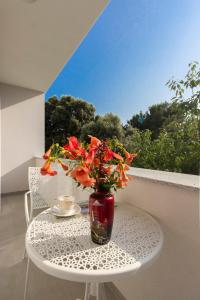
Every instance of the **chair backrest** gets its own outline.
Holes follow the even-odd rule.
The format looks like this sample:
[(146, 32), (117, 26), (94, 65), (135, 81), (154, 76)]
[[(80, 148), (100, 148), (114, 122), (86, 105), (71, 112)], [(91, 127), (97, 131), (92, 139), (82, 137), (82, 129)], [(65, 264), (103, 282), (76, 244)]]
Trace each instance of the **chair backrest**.
[(57, 169), (59, 175), (55, 176), (42, 176), (40, 173), (40, 167), (29, 167), (29, 189), (31, 192), (30, 196), (32, 203), (32, 209), (38, 209), (42, 208), (51, 207), (53, 200), (57, 198), (57, 196), (62, 195), (72, 195), (75, 197), (75, 201), (78, 203), (84, 202), (88, 200), (89, 196), (92, 192), (92, 190), (88, 191), (84, 191), (80, 188), (77, 188), (76, 183), (68, 176), (66, 176), (64, 172), (60, 168), (60, 173), (58, 167), (54, 166), (54, 169)]
[(40, 167), (29, 167), (28, 173), (29, 189), (31, 191), (31, 195), (30, 195), (32, 203), (32, 208), (34, 209), (38, 209), (45, 208), (49, 206), (41, 196), (39, 192), (40, 183), (41, 177), (40, 171)]

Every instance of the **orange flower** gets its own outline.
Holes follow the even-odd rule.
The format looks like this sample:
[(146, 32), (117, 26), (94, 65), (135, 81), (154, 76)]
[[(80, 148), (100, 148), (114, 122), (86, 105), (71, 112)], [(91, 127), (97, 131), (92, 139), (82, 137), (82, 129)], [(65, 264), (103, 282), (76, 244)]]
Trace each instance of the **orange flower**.
[(94, 160), (95, 153), (93, 152), (95, 151), (90, 151), (86, 156), (86, 161), (84, 161), (88, 164), (91, 164)]
[(99, 158), (94, 158), (94, 159), (93, 163), (95, 167), (98, 167), (100, 165), (100, 161)]
[(105, 154), (103, 159), (104, 161), (105, 162), (106, 162), (112, 159), (113, 158), (114, 152), (107, 147), (105, 150)]
[(112, 166), (107, 166), (109, 167), (103, 167), (103, 171), (104, 171), (106, 175), (110, 175), (110, 174), (112, 170)]
[[(126, 151), (122, 144), (121, 150), (117, 151), (118, 153), (113, 152), (112, 147), (112, 142), (110, 145), (109, 141), (101, 141), (97, 138), (93, 136), (89, 136), (91, 140), (89, 145), (83, 144), (74, 136), (68, 138), (68, 143), (64, 147), (60, 147), (59, 144), (53, 144), (49, 150), (42, 156), (47, 160), (41, 170), (41, 174), (53, 176), (57, 174), (57, 172), (51, 168), (51, 163), (58, 162), (64, 170), (66, 174), (74, 178), (77, 183), (85, 187), (91, 187), (95, 188), (101, 184), (105, 184), (109, 188), (124, 187), (130, 179), (128, 175), (126, 175), (126, 171), (129, 170), (128, 164), (132, 161), (136, 154), (131, 154)], [(68, 158), (74, 161), (74, 163), (70, 169), (67, 164), (63, 162), (63, 158)], [(113, 158), (119, 164), (116, 166), (111, 166)], [(123, 157), (119, 154), (123, 153)]]
[(43, 176), (44, 175), (46, 174), (42, 174), (43, 173), (47, 172), (46, 173), (48, 172), (46, 171), (50, 168), (50, 164), (47, 160), (41, 169), (41, 173)]
[(96, 181), (94, 178), (90, 178), (89, 175), (89, 169), (86, 167), (77, 167), (71, 172), (71, 176), (75, 179), (81, 184), (88, 187), (89, 186), (93, 185)]
[(80, 156), (85, 159), (87, 155), (87, 154), (86, 150), (82, 147), (82, 143), (81, 145), (80, 143), (79, 148), (76, 152), (76, 156)]
[(57, 174), (57, 171), (56, 171), (52, 169), (51, 170), (51, 166), (49, 162), (47, 161), (41, 169), (40, 171), (41, 175), (45, 175), (50, 174), (48, 175), (53, 176)]
[(137, 157), (137, 154), (132, 154), (126, 151), (125, 153), (126, 159), (126, 163), (130, 164), (135, 157)]
[(41, 176), (42, 174), (43, 176), (48, 174), (47, 171), (45, 171), (41, 169), (40, 172)]
[(51, 153), (51, 148), (47, 151), (46, 152), (43, 156), (44, 159), (48, 159)]
[(89, 146), (90, 150), (95, 150), (103, 143), (98, 139), (97, 138), (90, 135), (88, 136), (91, 138), (90, 145)]
[(120, 175), (122, 182), (127, 183), (129, 180), (128, 176), (126, 175), (124, 171), (121, 172), (121, 177)]
[(113, 156), (117, 159), (122, 161), (123, 159), (124, 158), (120, 155), (114, 152), (113, 151)]
[(90, 178), (88, 175), (88, 179), (80, 182), (83, 186), (89, 187), (93, 185), (94, 183), (95, 185), (96, 180), (94, 178)]
[(55, 176), (57, 173), (58, 172), (52, 169), (50, 167), (47, 172), (50, 176)]
[(69, 141), (69, 147), (72, 149), (77, 149), (79, 144), (77, 138), (73, 136), (68, 139)]
[(79, 166), (77, 167), (71, 172), (71, 176), (76, 179), (76, 180), (80, 182), (81, 181), (87, 180), (88, 179), (89, 169), (87, 167), (83, 167)]
[(69, 143), (63, 146), (64, 149), (70, 151), (72, 151), (78, 149), (78, 145), (79, 145), (78, 141), (76, 137), (72, 136), (73, 137), (68, 138)]
[(86, 151), (82, 146), (82, 144), (78, 142), (77, 138), (72, 136), (73, 137), (68, 138), (69, 142), (69, 144), (64, 145), (63, 148), (68, 151), (68, 152), (64, 155), (70, 159), (74, 160), (78, 157), (76, 156), (80, 156), (84, 158), (86, 157)]
[(67, 165), (64, 163), (59, 159), (58, 160), (58, 161), (65, 172), (66, 171), (69, 169), (68, 165)]
[(117, 185), (119, 186), (117, 187), (123, 187), (127, 186), (127, 182), (129, 181), (129, 176), (127, 176), (125, 172), (129, 170), (129, 169), (128, 165), (120, 163), (120, 164), (117, 165), (116, 170), (118, 173), (119, 171), (119, 180)]
[(126, 164), (119, 163), (116, 168), (116, 171), (120, 172), (124, 171), (128, 171), (130, 169), (128, 165)]

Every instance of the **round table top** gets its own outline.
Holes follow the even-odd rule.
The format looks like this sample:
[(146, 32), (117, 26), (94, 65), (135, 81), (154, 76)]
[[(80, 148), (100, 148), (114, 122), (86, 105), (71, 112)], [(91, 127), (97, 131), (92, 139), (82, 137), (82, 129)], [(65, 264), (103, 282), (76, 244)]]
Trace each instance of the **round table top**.
[(58, 218), (51, 214), (51, 210), (47, 209), (33, 219), (27, 230), (26, 239), (26, 249), (29, 257), (41, 270), (56, 277), (69, 280), (84, 282), (88, 281), (93, 282), (103, 282), (112, 281), (121, 278), (124, 274), (131, 273), (137, 270), (142, 266), (151, 261), (160, 252), (163, 242), (163, 236), (162, 231), (158, 223), (148, 214), (142, 210), (126, 204), (120, 204), (115, 210), (114, 221), (111, 241), (105, 245), (99, 245), (95, 244), (91, 241), (90, 234), (89, 216), (82, 214), (69, 218)]

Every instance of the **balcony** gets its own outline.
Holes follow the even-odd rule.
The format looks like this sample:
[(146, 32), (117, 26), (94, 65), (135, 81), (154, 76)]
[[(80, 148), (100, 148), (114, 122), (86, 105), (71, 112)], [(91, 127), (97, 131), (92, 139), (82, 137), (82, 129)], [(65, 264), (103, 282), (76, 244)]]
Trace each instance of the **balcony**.
[[(113, 284), (107, 284), (107, 299), (124, 299), (133, 300), (133, 294), (135, 299), (162, 300), (174, 299), (179, 300), (199, 300), (200, 240), (199, 217), (199, 176), (172, 173), (132, 168), (129, 174), (133, 175), (133, 179), (127, 188), (117, 194), (117, 201), (123, 201), (141, 208), (145, 210), (157, 219), (161, 225), (164, 233), (164, 245), (160, 255), (151, 265), (139, 271), (134, 275), (118, 281)], [(23, 203), (23, 193), (13, 193), (2, 196), (1, 231), (1, 253), (0, 266), (2, 270), (1, 275), (1, 295), (2, 299), (22, 299), (24, 285), (26, 261), (22, 260), (24, 245), (24, 235), (26, 230)], [(67, 281), (60, 280), (50, 276), (37, 269), (34, 265), (31, 265), (31, 272), (29, 286), (29, 299), (66, 299), (79, 299), (83, 298), (84, 288), (83, 284)], [(41, 165), (41, 159), (37, 158), (33, 161), (36, 166)], [(87, 198), (87, 193), (83, 194), (79, 193), (79, 197)]]
[[(105, 0), (99, 1), (61, 1), (59, 6), (56, 1), (51, 0), (47, 1), (23, 1), (0, 1), (0, 17), (3, 25), (0, 29), (2, 40), (0, 60), (0, 74), (1, 124), (1, 188), (2, 193), (0, 216), (0, 300), (22, 300), (23, 296), (26, 266), (26, 260), (22, 259), (24, 251), (24, 238), (26, 230), (23, 195), (28, 188), (27, 170), (29, 166), (41, 166), (40, 158), (44, 150), (44, 93), (47, 89), (62, 67), (71, 56), (109, 1)], [(117, 201), (122, 201), (141, 208), (148, 212), (160, 223), (164, 233), (164, 245), (160, 255), (151, 265), (133, 275), (116, 282), (107, 284), (106, 293), (108, 300), (121, 299), (134, 300), (200, 300), (200, 259), (199, 190), (200, 180), (198, 176), (180, 174), (132, 168), (130, 172), (133, 178), (128, 187), (116, 195)], [(44, 273), (31, 264), (28, 299), (69, 300), (83, 298), (84, 290), (83, 284), (57, 279)], [(87, 199), (89, 194), (79, 191), (76, 197)]]

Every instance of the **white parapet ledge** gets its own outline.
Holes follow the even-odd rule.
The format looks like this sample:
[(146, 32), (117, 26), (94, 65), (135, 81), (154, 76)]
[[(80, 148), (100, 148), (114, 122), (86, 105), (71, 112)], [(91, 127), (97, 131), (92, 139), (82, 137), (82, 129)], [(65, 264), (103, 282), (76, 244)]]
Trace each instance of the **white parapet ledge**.
[[(182, 188), (188, 188), (194, 190), (200, 190), (200, 176), (187, 174), (171, 172), (161, 171), (156, 170), (139, 168), (134, 168), (132, 166), (128, 172), (129, 175), (146, 180), (150, 180), (154, 182), (178, 186)], [(41, 165), (43, 161), (44, 160), (40, 157), (35, 157), (36, 163), (36, 165)]]
[(135, 177), (153, 181), (154, 182), (158, 182), (171, 185), (175, 185), (180, 187), (183, 188), (187, 188), (195, 190), (199, 190), (200, 188), (200, 176), (187, 174), (178, 173), (154, 170), (150, 169), (136, 168), (131, 167), (128, 173), (130, 175)]

